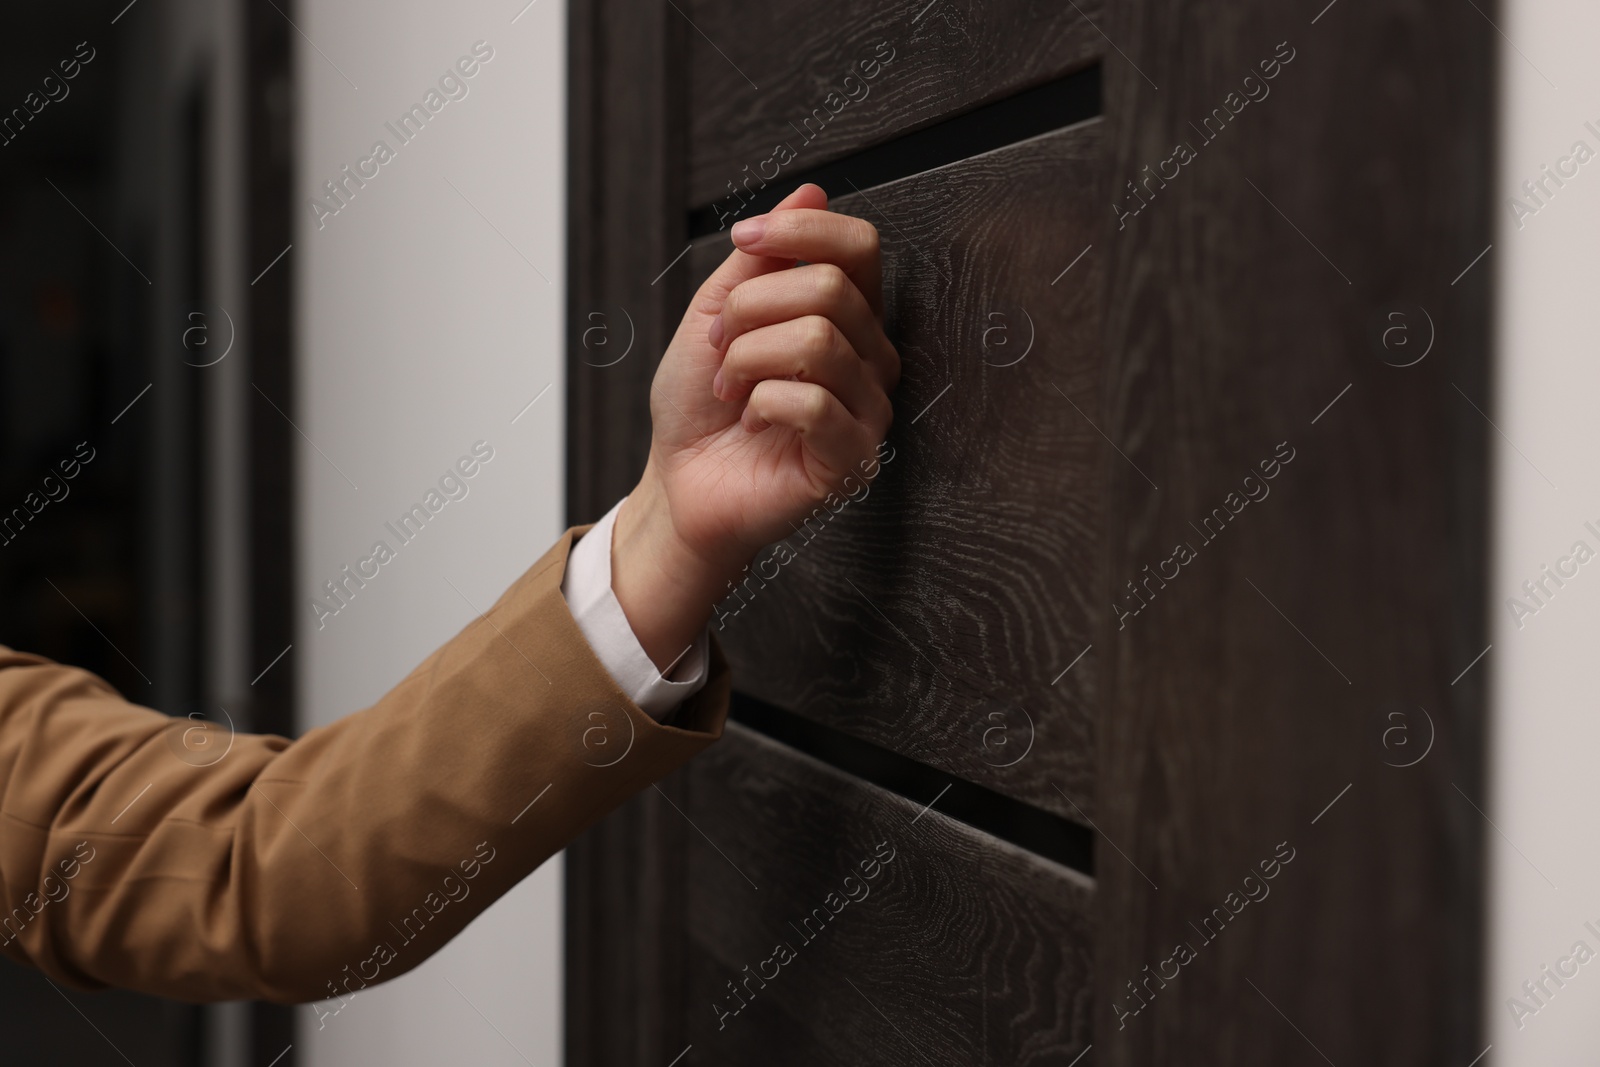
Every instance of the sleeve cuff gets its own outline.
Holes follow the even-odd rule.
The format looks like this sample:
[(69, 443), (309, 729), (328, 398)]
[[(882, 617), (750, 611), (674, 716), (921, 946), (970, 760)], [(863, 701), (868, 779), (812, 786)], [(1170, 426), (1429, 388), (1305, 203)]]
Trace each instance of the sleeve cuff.
[(658, 671), (636, 637), (612, 590), (610, 554), (613, 528), (624, 498), (575, 544), (569, 556), (560, 590), (578, 627), (611, 677), (636, 705), (658, 721), (706, 684), (709, 635), (705, 629), (666, 672)]

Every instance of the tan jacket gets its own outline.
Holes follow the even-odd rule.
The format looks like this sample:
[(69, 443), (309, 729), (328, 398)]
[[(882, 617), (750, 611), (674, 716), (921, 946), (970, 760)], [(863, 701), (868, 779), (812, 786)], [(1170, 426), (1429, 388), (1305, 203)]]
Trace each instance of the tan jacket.
[(661, 725), (639, 709), (617, 687), (578, 631), (560, 591), (568, 550), (583, 528), (571, 530), (487, 612), (427, 659), (375, 705), (300, 738), (213, 734), (195, 746), (195, 723), (132, 705), (91, 673), (0, 648), (0, 951), (78, 989), (117, 986), (193, 1001), (253, 998), (298, 1003), (346, 994), (412, 969), (591, 823), (710, 744), (723, 730), (730, 687), (728, 664), (713, 641), (707, 685)]

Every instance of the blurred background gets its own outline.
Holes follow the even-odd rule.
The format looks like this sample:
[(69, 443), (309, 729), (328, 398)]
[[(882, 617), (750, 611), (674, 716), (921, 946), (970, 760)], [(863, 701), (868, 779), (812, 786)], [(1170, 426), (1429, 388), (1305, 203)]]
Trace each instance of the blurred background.
[[(175, 714), (291, 734), (365, 706), (496, 596), (562, 529), (565, 13), (562, 0), (454, 3), (300, 0), (100, 0), (12, 9), (0, 50), (0, 642), (97, 670), (131, 698)], [(1490, 647), (1476, 667), (1492, 679), (1485, 1017), (1491, 1064), (1589, 1063), (1600, 1044), (1600, 977), (1568, 982), (1555, 1010), (1517, 1023), (1507, 1000), (1585, 934), (1582, 917), (1600, 922), (1600, 805), (1596, 804), (1599, 582), (1575, 584), (1534, 618), (1514, 619), (1507, 602), (1600, 519), (1593, 404), (1600, 382), (1589, 310), (1599, 269), (1600, 177), (1570, 180), (1544, 211), (1518, 219), (1508, 199), (1600, 121), (1600, 8), (1573, 0), (1509, 0), (1479, 7), (1502, 41), (1495, 239), (1479, 266), (1495, 277), (1494, 459)], [(549, 863), (428, 964), (339, 1011), (237, 1004), (195, 1008), (122, 993), (68, 994), (23, 968), (0, 962), (0, 1026), (7, 1063), (194, 1065), (558, 1063), (561, 1045), (561, 861)], [(478, 440), (496, 451), (469, 495), (320, 629), (304, 603)], [(488, 52), (477, 73), (376, 176), (359, 183), (346, 175), (460, 57)]]
[[(559, 1), (451, 4), (122, 0), (16, 10), (0, 45), (0, 508), (0, 643), (93, 668), (136, 702), (245, 729), (292, 734), (366, 706), (497, 596), (562, 530), (564, 9)], [(560, 1047), (560, 860), (547, 865), (430, 962), (399, 981), (361, 994), (338, 1013), (247, 1004), (195, 1008), (122, 993), (66, 994), (26, 969), (0, 962), (3, 1062), (164, 1065), (556, 1063)], [(469, 492), (321, 631), (306, 603), (478, 440), (495, 450)], [(310, 201), (361, 159), (464, 56), (492, 54), (430, 123), (320, 228)]]

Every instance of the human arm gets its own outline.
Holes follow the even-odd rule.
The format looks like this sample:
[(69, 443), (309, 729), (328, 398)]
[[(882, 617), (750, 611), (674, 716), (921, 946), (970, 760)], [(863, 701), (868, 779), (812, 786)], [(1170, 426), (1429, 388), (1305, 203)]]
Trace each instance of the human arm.
[[(190, 1000), (253, 998), (293, 1002), (341, 996), (413, 968), (530, 871), (624, 799), (678, 766), (721, 734), (730, 686), (726, 663), (711, 641), (705, 687), (662, 724), (641, 711), (593, 651), (561, 594), (572, 530), (496, 603), (373, 706), (295, 740), (238, 734), (220, 758), (196, 757), (184, 738), (195, 726), (131, 704), (90, 673), (0, 648), (0, 952), (80, 989), (114, 985)], [(842, 483), (883, 437), (898, 360), (882, 335), (875, 231), (824, 211), (821, 191), (807, 186), (789, 198), (766, 235), (735, 237), (741, 247), (700, 291), (663, 360), (651, 398), (656, 437), (645, 477), (620, 510), (610, 552), (614, 593), (643, 649), (663, 669), (703, 632), (713, 603), (750, 555)]]
[(729, 685), (726, 664), (713, 648), (708, 683), (665, 727), (644, 714), (620, 691), (580, 634), (561, 597), (560, 583), (573, 533), (569, 532), (488, 611), (416, 668), (376, 705), (295, 739), (241, 734), (197, 754), (182, 734), (194, 724), (130, 704), (90, 673), (3, 649), (0, 656), (0, 952), (79, 989), (113, 985), (194, 1001), (252, 998), (292, 1002), (327, 998), (410, 970), (593, 821), (709, 744), (721, 732)]
[(804, 185), (768, 214), (737, 223), (731, 230), (736, 249), (694, 296), (651, 385), (652, 447), (644, 475), (618, 515), (612, 554), (614, 591), (643, 647), (659, 667), (672, 663), (704, 627), (712, 608), (758, 549), (793, 532), (793, 524), (852, 478), (862, 478), (893, 420), (888, 395), (899, 381), (900, 359), (884, 332), (879, 241), (876, 229), (861, 219), (828, 211), (826, 194), (816, 185)]

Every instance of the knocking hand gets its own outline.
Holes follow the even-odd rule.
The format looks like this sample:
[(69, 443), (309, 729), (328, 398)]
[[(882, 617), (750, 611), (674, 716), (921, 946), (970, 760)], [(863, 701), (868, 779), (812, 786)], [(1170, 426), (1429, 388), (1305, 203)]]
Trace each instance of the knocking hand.
[(704, 625), (713, 604), (758, 549), (785, 536), (830, 493), (843, 492), (845, 477), (864, 478), (893, 418), (888, 394), (899, 380), (899, 355), (884, 333), (878, 233), (869, 222), (828, 211), (822, 189), (806, 184), (768, 213), (737, 223), (731, 230), (736, 249), (696, 293), (659, 366), (651, 391), (652, 447), (645, 473), (617, 517), (612, 549), (613, 589), (639, 641), (659, 668), (674, 662)]

